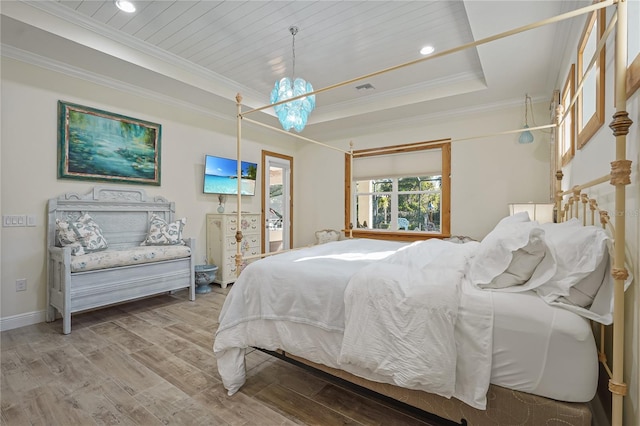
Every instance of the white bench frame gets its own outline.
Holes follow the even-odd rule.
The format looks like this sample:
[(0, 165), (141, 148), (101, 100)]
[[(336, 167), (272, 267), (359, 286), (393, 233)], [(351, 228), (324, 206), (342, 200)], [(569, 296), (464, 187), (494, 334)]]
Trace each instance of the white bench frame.
[(96, 186), (88, 194), (67, 193), (48, 201), (47, 255), (47, 298), (46, 321), (50, 322), (56, 320), (56, 309), (63, 318), (63, 334), (71, 333), (71, 314), (158, 294), (189, 288), (189, 300), (195, 300), (194, 249), (196, 239), (185, 239), (186, 244), (192, 249), (191, 256), (185, 258), (88, 271), (71, 272), (71, 248), (55, 247), (56, 219), (67, 220), (77, 219), (85, 211), (98, 223), (111, 251), (139, 246), (147, 235), (150, 217), (155, 214), (169, 222), (174, 222), (175, 204), (158, 195), (149, 201), (144, 189), (127, 189)]

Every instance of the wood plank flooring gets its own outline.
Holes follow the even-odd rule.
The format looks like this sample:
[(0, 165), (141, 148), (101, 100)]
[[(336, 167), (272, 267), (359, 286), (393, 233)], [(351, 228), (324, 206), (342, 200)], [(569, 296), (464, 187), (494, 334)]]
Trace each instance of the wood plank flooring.
[(186, 291), (137, 301), (72, 316), (72, 334), (62, 335), (62, 320), (1, 332), (1, 425), (26, 425), (68, 426), (75, 425), (387, 425), (419, 425), (439, 426), (438, 422), (421, 413), (357, 391), (320, 375), (276, 358), (257, 350), (247, 350), (247, 382), (237, 394), (229, 398), (221, 383), (212, 349), (218, 315), (228, 290), (214, 286), (211, 293), (198, 295), (195, 302), (188, 301)]

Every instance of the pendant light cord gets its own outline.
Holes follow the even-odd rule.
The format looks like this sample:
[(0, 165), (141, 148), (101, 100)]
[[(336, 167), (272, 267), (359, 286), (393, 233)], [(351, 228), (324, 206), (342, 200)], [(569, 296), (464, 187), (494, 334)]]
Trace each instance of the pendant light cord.
[[(532, 105), (532, 101), (531, 97), (527, 94), (525, 96), (525, 125), (529, 126), (528, 125), (528, 110), (531, 109), (532, 121), (533, 127), (538, 127), (537, 123), (535, 121), (534, 110)], [(539, 131), (546, 133), (552, 134), (553, 133), (553, 129), (545, 130), (547, 129), (540, 129)]]
[[(529, 103), (531, 102), (531, 98), (527, 95), (529, 94), (525, 94), (525, 126), (529, 127), (528, 126), (528, 111)], [(535, 123), (534, 124), (535, 126)]]

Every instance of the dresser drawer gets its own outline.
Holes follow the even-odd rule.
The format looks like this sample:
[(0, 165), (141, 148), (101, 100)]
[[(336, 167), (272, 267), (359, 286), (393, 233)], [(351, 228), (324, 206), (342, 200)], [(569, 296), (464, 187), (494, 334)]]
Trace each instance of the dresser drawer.
[(259, 228), (260, 222), (259, 217), (255, 215), (245, 216), (241, 217), (240, 227), (238, 227), (238, 222), (237, 217), (228, 217), (226, 224), (226, 232), (235, 234), (239, 228), (243, 233), (254, 232), (259, 231), (260, 227)]
[[(258, 235), (252, 234), (253, 235), (244, 236), (241, 243), (242, 251), (244, 252), (255, 249), (260, 250), (260, 239)], [(225, 251), (236, 253), (237, 242), (235, 237), (226, 237), (224, 247)]]

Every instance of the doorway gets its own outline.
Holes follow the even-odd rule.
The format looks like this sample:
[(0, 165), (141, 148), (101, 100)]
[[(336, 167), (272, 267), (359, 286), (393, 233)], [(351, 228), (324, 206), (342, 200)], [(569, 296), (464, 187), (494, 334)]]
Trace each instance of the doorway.
[(265, 228), (264, 237), (262, 243), (262, 253), (270, 253), (290, 249), (292, 245), (292, 208), (293, 204), (292, 197), (292, 181), (293, 157), (262, 150), (262, 166), (264, 187), (262, 193), (262, 211)]

